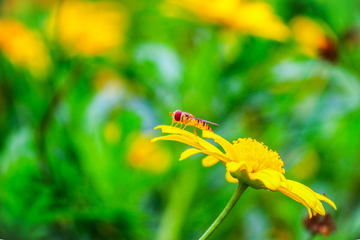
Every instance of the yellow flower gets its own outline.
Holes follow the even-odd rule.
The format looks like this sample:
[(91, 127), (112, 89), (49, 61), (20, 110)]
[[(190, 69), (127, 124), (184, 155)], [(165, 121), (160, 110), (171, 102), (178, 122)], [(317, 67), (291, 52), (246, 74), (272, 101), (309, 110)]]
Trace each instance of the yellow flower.
[(0, 51), (2, 51), (5, 57), (9, 59), (12, 64), (23, 67), (29, 70), (33, 76), (41, 78), (45, 77), (49, 69), (51, 62), (47, 49), (40, 36), (36, 31), (31, 30), (27, 28), (21, 23), (15, 20), (7, 19), (0, 19)]
[(291, 27), (294, 37), (300, 46), (300, 50), (305, 54), (311, 57), (316, 58), (320, 57), (327, 60), (332, 61), (336, 61), (338, 57), (337, 48), (335, 41), (327, 36), (325, 32), (322, 27), (310, 18), (302, 16), (296, 16), (290, 23)]
[(335, 204), (328, 198), (313, 191), (305, 185), (291, 180), (287, 180), (284, 175), (283, 163), (278, 154), (269, 149), (261, 143), (251, 139), (239, 139), (232, 144), (218, 135), (208, 131), (203, 131), (203, 138), (211, 138), (216, 142), (225, 150), (225, 154), (216, 147), (203, 139), (187, 131), (168, 126), (159, 126), (154, 129), (160, 128), (165, 133), (170, 133), (170, 135), (159, 137), (152, 140), (152, 142), (159, 140), (169, 140), (181, 142), (194, 147), (186, 150), (180, 155), (180, 160), (185, 159), (192, 155), (199, 153), (204, 153), (209, 155), (203, 159), (203, 166), (210, 166), (221, 161), (227, 170), (227, 179), (232, 182), (239, 181), (244, 183), (256, 189), (267, 189), (273, 191), (279, 191), (304, 205), (308, 210), (310, 218), (312, 217), (312, 212), (324, 215), (325, 213), (324, 207), (320, 201), (324, 201), (331, 205), (336, 210)]
[(290, 31), (289, 31), (288, 27), (283, 24), (279, 17), (275, 15), (271, 6), (267, 3), (260, 1), (253, 2), (245, 0), (241, 1), (237, 0), (214, 0), (210, 1), (204, 0), (168, 0), (165, 11), (173, 11), (170, 6), (179, 5), (198, 16), (202, 19), (210, 22), (224, 25), (228, 27), (244, 33), (281, 41), (286, 40), (289, 36)]
[(159, 144), (154, 145), (150, 142), (150, 138), (143, 135), (139, 135), (135, 140), (130, 148), (128, 155), (128, 162), (132, 167), (154, 173), (159, 174), (165, 172), (170, 166), (170, 161), (171, 155), (169, 151), (165, 148)]
[(124, 32), (126, 24), (126, 17), (123, 10), (117, 3), (109, 1), (63, 1), (59, 9), (55, 7), (49, 23), (50, 33), (53, 37), (58, 37), (61, 44), (67, 49), (70, 54), (82, 54), (86, 56), (95, 56), (110, 53), (118, 48), (124, 41)]

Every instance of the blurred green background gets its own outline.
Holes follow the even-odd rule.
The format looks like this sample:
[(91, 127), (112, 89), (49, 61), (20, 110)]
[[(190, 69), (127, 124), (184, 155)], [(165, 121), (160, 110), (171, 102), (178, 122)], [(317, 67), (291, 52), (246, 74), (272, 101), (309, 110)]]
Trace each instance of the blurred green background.
[[(190, 0), (176, 1), (144, 0), (115, 2), (106, 1), (0, 0), (0, 238), (10, 240), (55, 239), (158, 239), (163, 240), (198, 239), (217, 217), (237, 187), (225, 180), (225, 168), (220, 164), (207, 168), (202, 167), (200, 154), (178, 163), (185, 145), (173, 142), (150, 143), (150, 139), (161, 134), (154, 126), (171, 123), (169, 112), (178, 109), (192, 113), (197, 117), (220, 124), (212, 130), (230, 141), (250, 137), (262, 142), (279, 153), (285, 165), (286, 177), (307, 185), (320, 194), (325, 193), (338, 207), (337, 212), (325, 203), (324, 207), (333, 217), (338, 229), (328, 239), (360, 239), (360, 45), (360, 2), (355, 0), (334, 1), (312, 0), (271, 0), (267, 1), (233, 0)], [(305, 207), (280, 193), (249, 188), (232, 211), (209, 239), (310, 239), (311, 235), (302, 225), (308, 215)], [(314, 239), (324, 239), (320, 233)]]

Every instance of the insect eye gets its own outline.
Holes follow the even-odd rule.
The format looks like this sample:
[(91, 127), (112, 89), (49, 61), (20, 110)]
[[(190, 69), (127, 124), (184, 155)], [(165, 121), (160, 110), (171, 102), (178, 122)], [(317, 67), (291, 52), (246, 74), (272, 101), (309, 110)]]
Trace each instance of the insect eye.
[(176, 121), (180, 121), (182, 113), (182, 111), (180, 110), (176, 110), (174, 114), (174, 118)]

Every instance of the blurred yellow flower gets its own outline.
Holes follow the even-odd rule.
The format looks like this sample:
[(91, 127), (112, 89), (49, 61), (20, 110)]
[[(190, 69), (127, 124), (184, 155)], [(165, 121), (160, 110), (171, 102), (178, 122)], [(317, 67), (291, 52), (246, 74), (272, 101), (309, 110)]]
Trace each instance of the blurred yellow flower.
[(110, 53), (118, 48), (124, 41), (124, 33), (126, 26), (126, 16), (124, 11), (118, 3), (111, 1), (78, 1), (63, 1), (61, 4), (59, 9), (55, 7), (49, 23), (50, 34), (53, 38), (58, 37), (60, 42), (67, 50), (71, 55), (78, 54), (82, 54), (86, 56), (95, 56)]
[[(283, 24), (279, 17), (275, 15), (271, 6), (267, 3), (260, 1), (255, 1), (255, 2), (244, 0), (214, 0), (210, 1), (204, 0), (167, 0), (165, 11), (174, 12), (171, 8), (175, 5), (181, 6), (191, 12), (198, 16), (202, 19), (210, 22), (224, 25), (228, 27), (244, 33), (280, 41), (286, 40), (289, 36), (290, 32), (287, 26)], [(175, 9), (175, 15), (177, 14)]]
[(219, 143), (226, 153), (221, 152), (217, 147), (187, 131), (172, 127), (166, 126), (159, 126), (154, 129), (160, 128), (165, 133), (171, 133), (170, 135), (159, 137), (152, 140), (152, 142), (159, 140), (169, 140), (181, 142), (194, 147), (186, 150), (180, 155), (180, 160), (185, 159), (192, 155), (199, 153), (204, 153), (209, 155), (203, 159), (203, 166), (210, 166), (219, 161), (223, 163), (227, 170), (226, 178), (232, 182), (242, 182), (256, 189), (265, 189), (273, 191), (279, 191), (298, 202), (302, 203), (308, 210), (310, 218), (312, 217), (312, 212), (324, 215), (325, 211), (321, 201), (326, 202), (336, 209), (335, 204), (328, 198), (313, 191), (305, 185), (291, 180), (287, 180), (284, 176), (285, 171), (283, 168), (283, 163), (278, 154), (269, 149), (261, 143), (251, 139), (239, 139), (232, 144), (218, 135), (208, 131), (203, 131), (203, 138), (212, 138), (215, 142)]
[(150, 141), (151, 139), (145, 136), (140, 135), (133, 143), (129, 151), (128, 157), (128, 161), (131, 166), (135, 168), (142, 169), (150, 172), (159, 174), (165, 172), (170, 166), (170, 161), (171, 155), (169, 151), (165, 148), (160, 145), (156, 144), (152, 144)]
[(105, 125), (104, 130), (104, 137), (107, 142), (114, 145), (119, 142), (119, 141), (121, 137), (121, 131), (117, 124), (113, 122), (109, 122)]
[(322, 27), (310, 18), (302, 16), (298, 16), (291, 20), (290, 24), (294, 37), (299, 44), (302, 52), (307, 55), (311, 57), (316, 58), (320, 57), (328, 60), (333, 61), (337, 60), (338, 55), (337, 52), (337, 48), (334, 40), (328, 37)]
[(47, 49), (40, 36), (40, 34), (35, 31), (31, 30), (27, 28), (21, 23), (15, 20), (9, 19), (0, 19), (0, 50), (9, 61), (14, 65), (23, 67), (29, 70), (31, 74), (35, 77), (43, 78), (48, 72), (51, 62)]

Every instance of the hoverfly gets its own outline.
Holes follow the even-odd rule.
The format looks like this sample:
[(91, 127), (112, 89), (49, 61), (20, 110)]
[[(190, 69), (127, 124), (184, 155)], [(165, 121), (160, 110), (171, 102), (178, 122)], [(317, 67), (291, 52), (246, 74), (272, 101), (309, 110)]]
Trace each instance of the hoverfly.
[(181, 128), (183, 123), (185, 125), (183, 129), (185, 129), (187, 125), (188, 126), (193, 126), (193, 128), (195, 136), (197, 136), (195, 129), (197, 128), (208, 131), (213, 132), (211, 128), (207, 123), (215, 125), (219, 126), (218, 125), (218, 124), (208, 121), (194, 117), (194, 115), (190, 113), (184, 112), (180, 110), (175, 110), (177, 111), (171, 112), (168, 114), (172, 115), (172, 124), (171, 126), (176, 122), (175, 128), (180, 122), (181, 126), (180, 128)]

